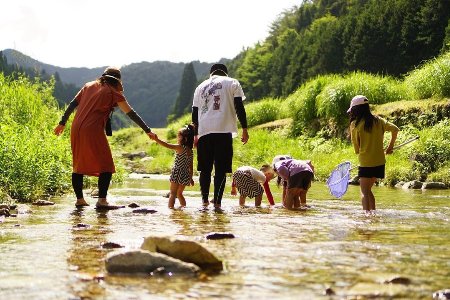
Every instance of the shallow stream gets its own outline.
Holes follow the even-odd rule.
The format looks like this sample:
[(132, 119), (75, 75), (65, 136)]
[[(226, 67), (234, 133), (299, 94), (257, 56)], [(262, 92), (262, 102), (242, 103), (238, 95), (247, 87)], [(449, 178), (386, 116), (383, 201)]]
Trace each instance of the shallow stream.
[[(97, 212), (93, 206), (96, 200), (86, 197), (91, 206), (80, 210), (74, 209), (74, 196), (50, 199), (57, 203), (52, 206), (27, 206), (19, 205), (19, 214), (0, 223), (0, 299), (213, 299), (431, 299), (433, 292), (450, 287), (450, 191), (417, 191), (374, 187), (378, 212), (375, 216), (365, 216), (362, 212), (359, 196), (359, 187), (351, 186), (343, 199), (333, 199), (323, 183), (313, 183), (307, 198), (311, 208), (306, 211), (287, 211), (279, 206), (280, 190), (272, 186), (277, 205), (271, 209), (263, 197), (263, 208), (254, 208), (251, 200), (247, 198), (247, 208), (238, 207), (238, 197), (231, 197), (227, 188), (222, 212), (202, 211), (198, 183), (186, 191), (187, 208), (171, 210), (167, 208), (168, 179), (164, 176), (145, 178), (135, 176), (120, 186), (113, 186), (110, 192), (110, 201), (125, 205), (134, 202), (144, 207), (158, 210), (153, 214), (135, 214), (130, 207), (106, 212)], [(158, 234), (187, 238), (197, 241), (224, 261), (225, 270), (218, 275), (195, 278), (180, 276), (114, 276), (106, 273), (104, 259), (108, 252), (115, 250), (101, 248), (103, 242), (115, 242), (127, 249), (139, 249), (144, 237)], [(208, 240), (204, 237), (210, 232), (232, 232), (237, 238), (221, 240)], [(78, 227), (82, 222), (87, 228)]]

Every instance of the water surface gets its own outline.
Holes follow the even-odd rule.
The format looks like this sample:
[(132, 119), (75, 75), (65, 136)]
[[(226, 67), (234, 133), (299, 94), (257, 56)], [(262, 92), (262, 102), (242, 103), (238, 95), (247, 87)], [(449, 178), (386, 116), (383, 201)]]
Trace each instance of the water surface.
[[(343, 199), (333, 199), (323, 183), (314, 183), (308, 195), (308, 203), (312, 207), (306, 211), (288, 211), (277, 206), (270, 208), (264, 198), (262, 208), (251, 207), (253, 201), (247, 198), (247, 208), (238, 208), (238, 198), (229, 196), (229, 186), (223, 204), (223, 212), (202, 211), (198, 184), (185, 192), (188, 206), (183, 209), (169, 210), (164, 196), (168, 191), (167, 176), (148, 178), (132, 178), (120, 186), (114, 186), (110, 191), (110, 200), (118, 204), (138, 203), (143, 207), (157, 210), (156, 214), (134, 214), (130, 208), (98, 213), (92, 206), (97, 199), (86, 197), (91, 206), (81, 210), (74, 209), (74, 196), (52, 199), (57, 205), (42, 207), (30, 206), (31, 212), (21, 211), (16, 218), (6, 218), (0, 225), (0, 299), (7, 299), (224, 299), (370, 299), (430, 299), (433, 292), (450, 287), (450, 191), (410, 191), (380, 187), (374, 187), (378, 212), (375, 216), (365, 216), (362, 212), (359, 196), (359, 187), (351, 186)], [(139, 249), (144, 237), (159, 234), (192, 239), (200, 243), (224, 261), (225, 270), (218, 275), (195, 278), (179, 276), (115, 276), (105, 273), (104, 258), (111, 249), (103, 249), (100, 244), (107, 242), (119, 243), (126, 249)], [(224, 240), (206, 240), (205, 235), (212, 232), (232, 232), (237, 238)], [(409, 279), (409, 284), (391, 284), (384, 281), (400, 277)], [(275, 185), (272, 190), (278, 204), (281, 192)], [(334, 290), (335, 296), (325, 296), (326, 288)], [(76, 227), (79, 223), (87, 224), (87, 228)]]

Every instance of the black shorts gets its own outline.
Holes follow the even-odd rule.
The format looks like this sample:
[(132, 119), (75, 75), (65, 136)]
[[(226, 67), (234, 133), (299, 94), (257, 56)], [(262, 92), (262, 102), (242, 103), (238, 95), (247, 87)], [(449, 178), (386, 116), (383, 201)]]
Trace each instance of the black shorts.
[(287, 189), (294, 188), (301, 188), (305, 190), (308, 190), (311, 185), (311, 182), (314, 177), (313, 173), (312, 173), (308, 171), (303, 171), (289, 177), (287, 184)]
[(232, 133), (211, 133), (199, 138), (197, 146), (197, 170), (199, 171), (212, 172), (213, 165), (216, 173), (232, 173), (232, 158), (233, 156)]
[(379, 178), (381, 179), (385, 177), (385, 165), (379, 165), (381, 166), (369, 167), (358, 167), (358, 176), (364, 178)]

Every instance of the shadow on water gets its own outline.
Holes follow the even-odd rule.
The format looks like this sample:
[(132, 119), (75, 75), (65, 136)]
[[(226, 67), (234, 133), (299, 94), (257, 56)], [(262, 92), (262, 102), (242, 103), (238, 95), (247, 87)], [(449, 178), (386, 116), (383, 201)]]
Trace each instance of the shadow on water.
[[(73, 207), (74, 197), (55, 199), (56, 205), (49, 207), (32, 207), (30, 212), (18, 214), (17, 218), (7, 218), (0, 225), (0, 251), (2, 259), (0, 266), (0, 299), (168, 299), (202, 298), (245, 299), (258, 297), (264, 299), (330, 299), (324, 294), (330, 287), (337, 299), (347, 298), (356, 299), (378, 298), (429, 299), (434, 291), (450, 287), (450, 268), (449, 207), (450, 195), (448, 191), (408, 191), (379, 187), (375, 189), (378, 211), (373, 217), (362, 214), (358, 187), (351, 187), (343, 199), (333, 199), (323, 184), (315, 183), (308, 194), (308, 203), (312, 207), (304, 211), (287, 211), (278, 205), (269, 208), (264, 200), (261, 209), (251, 206), (240, 208), (236, 197), (223, 200), (223, 211), (217, 212), (212, 208), (202, 209), (197, 185), (186, 190), (187, 208), (167, 209), (167, 180), (163, 177), (156, 179), (131, 179), (123, 185), (111, 188), (111, 201), (123, 205), (134, 202), (145, 208), (156, 210), (153, 214), (136, 213), (130, 208), (101, 212), (94, 210), (95, 199), (90, 200), (91, 206), (78, 210)], [(166, 235), (197, 241), (223, 260), (225, 268), (220, 274), (213, 276), (192, 277), (142, 274), (138, 276), (108, 275), (105, 270), (104, 259), (108, 253), (119, 250), (102, 248), (102, 243), (113, 242), (123, 246), (122, 250), (138, 249), (145, 236)], [(205, 235), (214, 232), (233, 232), (234, 239), (208, 240)], [(403, 284), (385, 283), (393, 278), (407, 278)], [(273, 187), (275, 199), (280, 199), (280, 190)]]

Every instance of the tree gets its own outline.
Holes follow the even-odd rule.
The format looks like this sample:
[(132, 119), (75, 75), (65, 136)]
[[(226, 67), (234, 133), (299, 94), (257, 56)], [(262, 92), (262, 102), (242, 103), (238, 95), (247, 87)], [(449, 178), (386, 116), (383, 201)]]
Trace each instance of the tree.
[(192, 101), (194, 92), (197, 85), (197, 79), (193, 64), (192, 62), (185, 65), (181, 81), (181, 85), (178, 94), (177, 98), (172, 109), (172, 111), (168, 118), (169, 123), (172, 120), (177, 118), (181, 116), (185, 113), (189, 111), (192, 105)]

